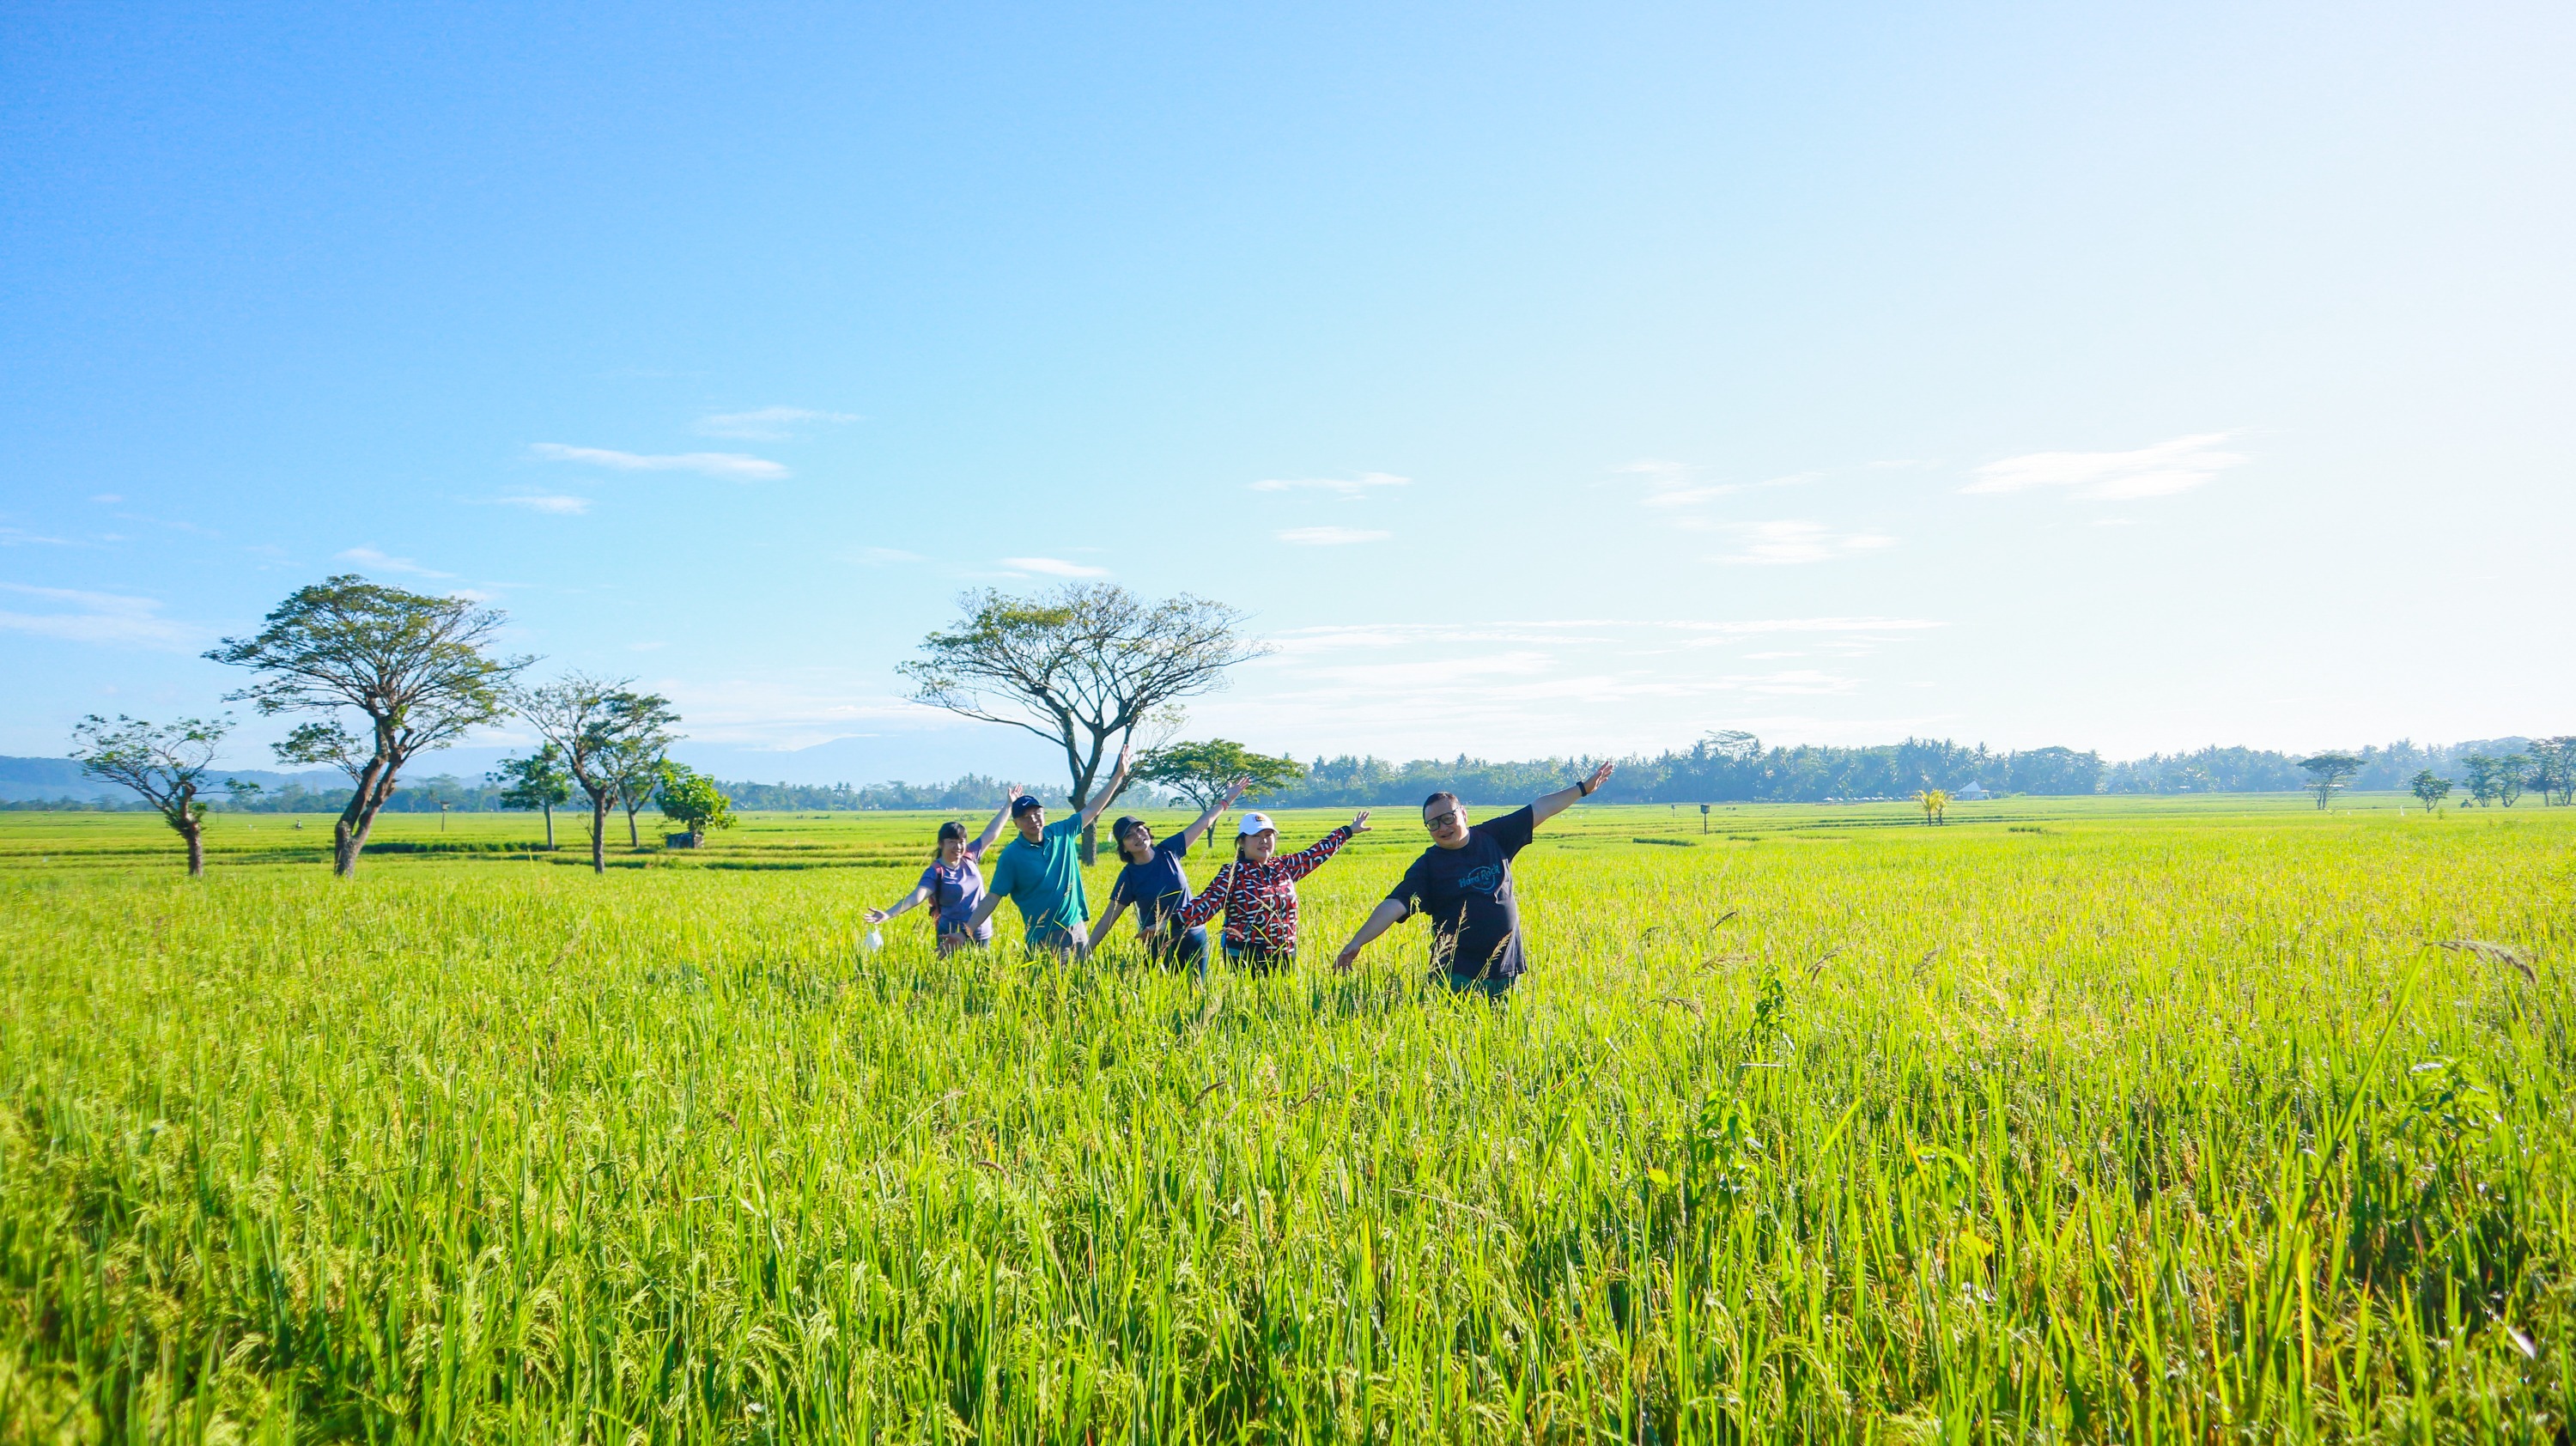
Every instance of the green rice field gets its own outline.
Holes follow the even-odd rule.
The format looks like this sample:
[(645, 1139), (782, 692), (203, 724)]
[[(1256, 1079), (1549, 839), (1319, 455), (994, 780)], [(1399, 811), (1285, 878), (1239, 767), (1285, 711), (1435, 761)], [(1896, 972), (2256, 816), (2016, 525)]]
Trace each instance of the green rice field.
[[(862, 911), (910, 888), (938, 815), (752, 815), (698, 852), (628, 851), (620, 821), (603, 878), (570, 816), (551, 855), (527, 815), (387, 815), (355, 881), (328, 874), (328, 819), (217, 815), (200, 884), (150, 815), (0, 813), (0, 1442), (364, 1442), (2566, 1441), (2576, 1380), (2576, 1118), (2571, 1118), (2576, 809), (2451, 809), (2374, 796), (2000, 801), (1954, 805), (1939, 829), (1908, 805), (1575, 808), (1519, 860), (1532, 972), (1503, 1009), (1424, 986), (1420, 925), (1399, 926), (1347, 977), (1326, 961), (1425, 840), (1402, 806), (1306, 882), (1303, 968), (1200, 986), (1117, 947), (1068, 967), (1000, 949), (938, 961), (916, 912), (864, 953)], [(1287, 814), (1282, 847), (1300, 847), (1346, 815)]]

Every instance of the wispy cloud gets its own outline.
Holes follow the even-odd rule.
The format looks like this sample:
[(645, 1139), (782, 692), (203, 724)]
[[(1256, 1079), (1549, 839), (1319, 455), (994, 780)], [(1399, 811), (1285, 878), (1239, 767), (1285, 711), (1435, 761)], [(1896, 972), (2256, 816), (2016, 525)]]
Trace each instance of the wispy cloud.
[(752, 455), (728, 453), (638, 454), (607, 449), (569, 446), (555, 443), (534, 443), (530, 451), (539, 458), (598, 466), (621, 471), (684, 471), (737, 482), (783, 478), (791, 474), (782, 464)]
[(2205, 485), (2221, 472), (2248, 463), (2249, 455), (2221, 449), (2235, 432), (2188, 435), (2145, 448), (2119, 452), (2042, 452), (2008, 458), (1976, 468), (1974, 480), (1960, 490), (1964, 493), (2004, 493), (2039, 487), (2068, 487), (2081, 497), (2105, 500), (2127, 500), (2175, 494)]
[(861, 562), (873, 565), (919, 562), (924, 560), (921, 555), (901, 549), (878, 546), (869, 546), (860, 549), (858, 557)]
[(1641, 505), (1656, 509), (1673, 509), (1697, 506), (1720, 497), (1745, 490), (1741, 484), (1706, 484), (1699, 482), (1697, 469), (1689, 464), (1665, 459), (1643, 458), (1615, 470), (1621, 473), (1642, 477), (1646, 485)]
[(73, 545), (69, 539), (30, 532), (13, 526), (0, 526), (0, 546), (42, 545), (49, 546), (68, 546)]
[(1048, 557), (1011, 557), (1001, 559), (1002, 565), (1022, 572), (1070, 579), (1104, 577), (1109, 575), (1109, 569), (1080, 564)]
[(90, 499), (94, 503), (105, 505), (112, 505), (124, 503), (125, 499), (121, 494), (109, 493), (93, 494)]
[(1820, 562), (1882, 549), (1895, 545), (1893, 536), (1871, 532), (1836, 532), (1823, 523), (1804, 520), (1782, 520), (1739, 524), (1732, 530), (1742, 539), (1740, 551), (1720, 556), (1717, 561), (1740, 565), (1789, 565)]
[(1264, 479), (1248, 484), (1250, 490), (1261, 492), (1279, 492), (1297, 490), (1319, 490), (1333, 492), (1347, 498), (1356, 498), (1371, 490), (1410, 485), (1411, 478), (1379, 472), (1365, 472), (1349, 478)]
[(371, 546), (361, 546), (348, 549), (336, 554), (336, 560), (350, 562), (381, 571), (435, 579), (451, 579), (455, 574), (430, 568), (410, 559), (390, 556)]
[(858, 420), (857, 415), (785, 406), (771, 406), (741, 412), (714, 414), (700, 418), (695, 429), (704, 435), (754, 440), (784, 440), (798, 425), (847, 423)]
[(1947, 625), (1937, 620), (1864, 615), (1726, 620), (1645, 620), (1589, 619), (1523, 621), (1486, 624), (1378, 623), (1328, 625), (1280, 631), (1266, 637), (1281, 657), (1293, 657), (1356, 649), (1420, 648), (1439, 645), (1484, 644), (1555, 647), (1579, 646), (1596, 655), (1605, 648), (1625, 646), (1657, 652), (1672, 646), (1678, 633), (1681, 647), (1723, 646), (1740, 640), (1784, 634), (1846, 636), (1886, 641), (1890, 635), (1937, 629)]
[(582, 515), (590, 511), (591, 499), (575, 495), (553, 494), (531, 494), (504, 497), (493, 499), (496, 504), (523, 508), (533, 511), (557, 515)]
[(1283, 530), (1275, 533), (1276, 539), (1290, 544), (1312, 546), (1330, 546), (1368, 543), (1388, 540), (1392, 535), (1390, 531), (1333, 526), (1311, 526)]
[(0, 583), (0, 590), (69, 609), (43, 612), (0, 611), (0, 631), (92, 644), (183, 650), (197, 642), (195, 630), (157, 615), (162, 605), (151, 598), (100, 592)]

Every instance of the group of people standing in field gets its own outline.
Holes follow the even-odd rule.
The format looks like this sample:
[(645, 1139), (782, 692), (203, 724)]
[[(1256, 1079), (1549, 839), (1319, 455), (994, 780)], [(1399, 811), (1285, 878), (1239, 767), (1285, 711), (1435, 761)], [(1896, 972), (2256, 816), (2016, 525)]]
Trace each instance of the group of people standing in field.
[[(1265, 974), (1292, 966), (1298, 954), (1298, 883), (1371, 825), (1366, 809), (1304, 850), (1281, 856), (1277, 826), (1262, 812), (1245, 813), (1237, 825), (1234, 855), (1201, 890), (1193, 892), (1186, 867), (1187, 850), (1230, 809), (1250, 784), (1244, 778), (1176, 835), (1157, 841), (1150, 823), (1122, 816), (1110, 830), (1122, 865), (1111, 890), (1108, 911), (1093, 921), (1085, 894), (1077, 839), (1125, 784), (1131, 756), (1122, 749), (1116, 772), (1092, 805), (1051, 824), (1042, 801), (1013, 787), (980, 836), (970, 841), (963, 823), (941, 825), (937, 856), (908, 895), (887, 908), (866, 911), (872, 925), (921, 906), (931, 909), (940, 953), (989, 944), (994, 932), (991, 916), (1005, 898), (1018, 906), (1029, 951), (1065, 957), (1097, 948), (1125, 912), (1135, 911), (1138, 940), (1153, 958), (1206, 975), (1211, 961), (1207, 923), (1223, 914), (1219, 947), (1228, 966)], [(1451, 792), (1434, 793), (1421, 808), (1430, 843), (1334, 958), (1335, 969), (1347, 972), (1371, 940), (1416, 914), (1430, 919), (1432, 976), (1457, 990), (1502, 998), (1527, 966), (1510, 864), (1540, 824), (1598, 789), (1613, 772), (1606, 762), (1585, 779), (1495, 819), (1470, 825), (1464, 803)], [(1016, 835), (995, 850), (1007, 823)]]

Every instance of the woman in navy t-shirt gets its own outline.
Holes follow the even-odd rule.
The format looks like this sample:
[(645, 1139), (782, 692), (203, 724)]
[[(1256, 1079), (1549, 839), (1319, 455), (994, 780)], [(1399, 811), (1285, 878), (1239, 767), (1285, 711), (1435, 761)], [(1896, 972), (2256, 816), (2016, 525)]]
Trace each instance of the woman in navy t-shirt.
[(1094, 924), (1087, 947), (1096, 949), (1124, 910), (1132, 906), (1137, 912), (1138, 936), (1152, 958), (1176, 965), (1193, 965), (1203, 980), (1206, 972), (1207, 940), (1205, 926), (1185, 927), (1177, 916), (1192, 894), (1184, 862), (1189, 847), (1250, 787), (1250, 778), (1236, 778), (1225, 795), (1173, 838), (1156, 842), (1150, 824), (1134, 816), (1121, 817), (1113, 826), (1113, 837), (1124, 865), (1112, 887), (1108, 911)]
[(933, 906), (938, 951), (943, 957), (959, 948), (989, 943), (994, 931), (989, 920), (970, 928), (972, 916), (986, 894), (979, 866), (980, 857), (999, 836), (1018, 791), (1015, 785), (1005, 788), (1005, 802), (980, 837), (969, 843), (963, 823), (952, 821), (943, 824), (938, 833), (938, 853), (923, 872), (914, 890), (889, 908), (866, 910), (867, 922), (875, 925), (927, 902)]

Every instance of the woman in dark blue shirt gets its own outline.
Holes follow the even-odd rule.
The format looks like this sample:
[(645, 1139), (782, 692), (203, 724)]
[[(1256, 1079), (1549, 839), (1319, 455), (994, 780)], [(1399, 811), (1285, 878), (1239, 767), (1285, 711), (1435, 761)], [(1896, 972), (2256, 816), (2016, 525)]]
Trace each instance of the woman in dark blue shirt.
[(1122, 912), (1132, 905), (1137, 913), (1138, 935), (1151, 957), (1176, 965), (1193, 965), (1203, 981), (1206, 971), (1207, 936), (1204, 926), (1183, 928), (1177, 914), (1192, 896), (1183, 861), (1190, 846), (1241, 796), (1251, 783), (1249, 776), (1236, 779), (1225, 795), (1174, 838), (1156, 842), (1150, 824), (1133, 816), (1121, 817), (1113, 826), (1113, 837), (1124, 865), (1113, 885), (1108, 909), (1092, 928), (1088, 948), (1096, 950)]

